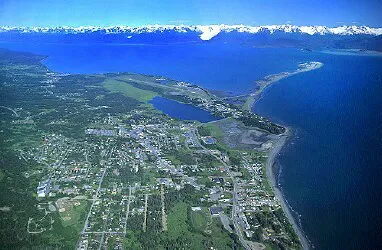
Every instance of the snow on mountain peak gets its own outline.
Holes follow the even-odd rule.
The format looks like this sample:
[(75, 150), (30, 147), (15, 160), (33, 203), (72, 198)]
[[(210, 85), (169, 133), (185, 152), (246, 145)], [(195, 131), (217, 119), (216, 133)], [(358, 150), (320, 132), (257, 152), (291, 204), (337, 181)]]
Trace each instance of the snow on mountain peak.
[(196, 26), (197, 29), (202, 32), (200, 35), (201, 40), (209, 40), (215, 36), (220, 33), (222, 26), (216, 25), (208, 25), (204, 26), (200, 25), (201, 26)]

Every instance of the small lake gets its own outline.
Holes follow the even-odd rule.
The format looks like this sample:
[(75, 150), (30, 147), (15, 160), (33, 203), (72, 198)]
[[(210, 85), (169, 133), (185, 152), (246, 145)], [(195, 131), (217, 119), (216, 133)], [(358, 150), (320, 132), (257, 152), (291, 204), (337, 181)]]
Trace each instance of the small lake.
[(195, 120), (203, 123), (218, 120), (219, 118), (202, 109), (195, 107), (191, 105), (182, 103), (157, 96), (157, 97), (153, 98), (150, 102), (155, 108), (170, 116), (171, 117), (183, 120)]

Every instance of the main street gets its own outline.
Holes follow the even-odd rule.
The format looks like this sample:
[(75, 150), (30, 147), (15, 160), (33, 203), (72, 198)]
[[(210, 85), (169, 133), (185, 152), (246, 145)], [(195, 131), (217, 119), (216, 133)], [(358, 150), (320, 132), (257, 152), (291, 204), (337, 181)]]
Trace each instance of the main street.
[[(231, 170), (231, 166), (227, 165), (223, 160), (214, 154), (209, 154), (216, 158), (219, 162), (221, 162), (226, 169), (232, 181), (233, 185), (233, 190), (232, 194), (233, 194), (232, 202), (233, 202), (232, 206), (232, 210), (231, 217), (234, 227), (236, 233), (243, 247), (247, 250), (252, 250), (252, 249), (244, 238), (242, 231), (238, 223), (238, 219), (237, 208), (238, 208), (237, 201), (237, 183), (236, 179)], [(196, 138), (198, 141), (200, 145), (204, 150), (209, 152), (210, 150), (203, 146), (199, 141), (200, 136), (198, 132), (197, 127), (195, 130)]]

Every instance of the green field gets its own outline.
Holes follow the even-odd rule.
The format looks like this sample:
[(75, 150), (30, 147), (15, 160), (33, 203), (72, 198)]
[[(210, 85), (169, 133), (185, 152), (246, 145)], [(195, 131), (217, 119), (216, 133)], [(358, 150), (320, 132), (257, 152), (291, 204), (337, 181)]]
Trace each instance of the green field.
[(167, 220), (168, 224), (168, 229), (167, 233), (169, 240), (173, 240), (184, 239), (185, 241), (192, 242), (189, 249), (203, 249), (203, 236), (199, 234), (194, 233), (189, 230), (187, 204), (185, 203), (177, 203), (171, 210), (168, 214)]
[(246, 110), (250, 111), (254, 103), (254, 98), (253, 96), (249, 96), (246, 101), (243, 105), (242, 109), (243, 108), (245, 110)]
[(103, 87), (112, 92), (117, 93), (121, 93), (126, 96), (137, 100), (142, 102), (146, 102), (152, 100), (155, 96), (159, 95), (157, 93), (149, 90), (145, 90), (137, 88), (125, 82), (121, 82), (116, 80), (108, 79), (103, 83)]
[[(87, 208), (87, 201), (85, 200), (76, 200), (71, 207), (71, 209), (69, 209), (64, 212), (60, 212), (60, 214), (62, 225), (63, 227), (67, 227), (75, 225), (78, 223), (81, 217), (81, 214), (83, 214), (86, 212)], [(76, 204), (74, 203), (79, 202)]]
[(203, 207), (201, 211), (191, 211), (187, 209), (187, 203), (177, 203), (173, 208), (168, 215), (168, 238), (171, 240), (177, 240), (182, 239), (187, 242), (192, 242), (188, 249), (204, 249), (208, 248), (215, 249), (232, 249), (232, 240), (229, 235), (224, 229), (218, 218), (211, 218), (208, 209)]
[(207, 208), (202, 208), (202, 210), (198, 211), (191, 211), (191, 215), (190, 218), (192, 227), (196, 230), (202, 232), (206, 230), (209, 223), (211, 219)]
[[(201, 136), (210, 136), (214, 137), (217, 141), (217, 142), (216, 146), (225, 147), (225, 146), (223, 143), (223, 136), (224, 138), (223, 132), (218, 125), (219, 121), (215, 121), (217, 122), (212, 122), (204, 124), (197, 128), (200, 135)], [(213, 147), (216, 145), (209, 145), (207, 146)]]
[(219, 127), (213, 123), (206, 123), (208, 124), (203, 124), (203, 128), (204, 128), (209, 131), (209, 135), (210, 135), (217, 138), (221, 138), (223, 135), (223, 133)]
[(232, 240), (229, 236), (227, 232), (223, 227), (221, 223), (219, 218), (213, 218), (212, 224), (211, 227), (213, 237), (211, 237), (212, 242), (216, 249), (232, 249)]

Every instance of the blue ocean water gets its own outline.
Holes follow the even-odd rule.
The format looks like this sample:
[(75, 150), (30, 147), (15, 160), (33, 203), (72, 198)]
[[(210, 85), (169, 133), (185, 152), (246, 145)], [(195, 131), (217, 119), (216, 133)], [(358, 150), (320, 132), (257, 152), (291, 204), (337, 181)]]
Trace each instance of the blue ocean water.
[(382, 57), (340, 56), (290, 49), (253, 48), (245, 46), (219, 45), (206, 44), (202, 45), (141, 46), (123, 45), (101, 45), (18, 44), (0, 43), (0, 47), (48, 55), (44, 63), (52, 70), (71, 73), (131, 72), (160, 75), (197, 84), (210, 89), (239, 93), (251, 91), (254, 87), (253, 82), (267, 75), (286, 70), (295, 69), (298, 63), (314, 60), (323, 62), (325, 66), (317, 70), (293, 76), (273, 85), (266, 90), (262, 99), (256, 104), (255, 111), (276, 121), (293, 127), (295, 135), (281, 153), (278, 161), (281, 166), (280, 183), (288, 201), (301, 217), (301, 222), (303, 227), (316, 249), (374, 249), (382, 247), (382, 181)]
[(318, 60), (325, 64), (323, 68), (285, 79), (267, 89), (263, 98), (256, 104), (255, 111), (294, 128), (295, 136), (282, 151), (278, 161), (281, 167), (279, 182), (290, 204), (301, 216), (302, 225), (309, 238), (317, 249), (382, 249), (382, 57), (346, 56), (320, 55)]
[(210, 89), (228, 91), (235, 93), (247, 92), (252, 90), (254, 81), (268, 75), (282, 71), (295, 69), (298, 62), (304, 62), (310, 53), (291, 49), (257, 49), (246, 46), (234, 46), (226, 44), (219, 45), (205, 44), (155, 45), (124, 45), (102, 44), (46, 44), (24, 43), (0, 43), (0, 47), (21, 51), (25, 51), (50, 56), (43, 62), (49, 68), (59, 72), (70, 73), (134, 72), (138, 73), (164, 76), (178, 80), (191, 82)]
[(155, 108), (163, 112), (171, 117), (183, 120), (196, 120), (204, 123), (220, 119), (212, 115), (209, 112), (191, 105), (178, 102), (161, 97), (158, 96), (153, 98), (150, 102)]

